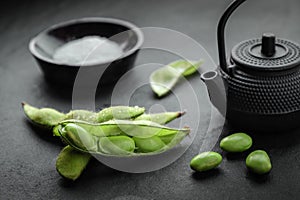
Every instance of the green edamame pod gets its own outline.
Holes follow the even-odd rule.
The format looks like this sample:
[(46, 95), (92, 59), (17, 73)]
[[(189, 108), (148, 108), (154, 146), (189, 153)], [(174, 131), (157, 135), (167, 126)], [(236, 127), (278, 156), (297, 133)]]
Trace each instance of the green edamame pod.
[(220, 143), (220, 147), (224, 150), (228, 152), (243, 152), (249, 149), (252, 145), (252, 138), (248, 135), (244, 133), (234, 133), (236, 134), (232, 134), (222, 139)]
[(183, 139), (187, 134), (183, 132), (179, 132), (175, 133), (166, 135), (162, 135), (158, 137), (169, 147), (167, 148), (170, 148), (176, 145), (182, 141)]
[(179, 61), (175, 61), (169, 64), (168, 65), (180, 72), (183, 76), (188, 76), (196, 72), (199, 67), (203, 64), (203, 60), (197, 61), (177, 60)]
[[(119, 106), (111, 107), (104, 109), (98, 113), (90, 111), (84, 110), (73, 110), (66, 114), (57, 111), (57, 110), (50, 108), (41, 108), (41, 109), (28, 105), (30, 104), (22, 103), (25, 114), (33, 123), (43, 127), (49, 129), (49, 130), (55, 126), (60, 122), (64, 120), (74, 119), (79, 120), (86, 121), (92, 123), (102, 122), (107, 121), (113, 119), (129, 119), (134, 118), (144, 113), (145, 109), (137, 106), (133, 107), (123, 106)], [(57, 135), (57, 131), (54, 130), (54, 135)]]
[(176, 134), (170, 134), (168, 135), (160, 136), (160, 139), (166, 144), (168, 144), (175, 138)]
[(83, 150), (92, 151), (94, 152), (97, 151), (98, 147), (97, 146), (97, 138), (87, 132), (81, 127), (75, 124), (71, 123), (69, 123), (61, 129), (59, 129), (60, 132), (64, 139), (66, 139), (69, 144)]
[(181, 73), (180, 73), (171, 67), (167, 66), (162, 68), (161, 68), (153, 72), (150, 77), (150, 83), (151, 87), (155, 94), (159, 97), (161, 97), (169, 93), (171, 90), (176, 84), (180, 78), (181, 77)]
[(222, 161), (222, 157), (219, 153), (213, 152), (204, 152), (199, 154), (192, 159), (190, 163), (190, 167), (195, 171), (201, 172), (210, 170), (218, 166)]
[(76, 120), (68, 120), (61, 123), (62, 127), (69, 123), (73, 123), (79, 126), (92, 135), (101, 137), (106, 136), (112, 136), (116, 135), (125, 134), (129, 136), (133, 136), (143, 138), (147, 138), (155, 135), (158, 136), (162, 136), (171, 134), (175, 134), (181, 132), (186, 135), (191, 131), (187, 128), (181, 129), (177, 129), (171, 128), (154, 123), (150, 121), (142, 120), (135, 121), (129, 120), (111, 120), (106, 122), (95, 124), (90, 123)]
[(165, 146), (164, 142), (157, 136), (151, 136), (153, 137), (145, 138), (133, 137), (133, 141), (134, 140), (137, 147), (137, 152), (145, 153), (156, 152), (163, 149)]
[(272, 169), (272, 165), (270, 159), (268, 155), (265, 151), (261, 150), (256, 150), (249, 154), (246, 159), (246, 166), (253, 172), (259, 174), (263, 174), (267, 173)]
[(97, 113), (91, 111), (83, 110), (74, 110), (70, 111), (70, 112), (66, 114), (65, 120), (72, 119), (80, 120), (90, 122), (92, 123), (97, 122)]
[(176, 84), (182, 76), (188, 76), (196, 72), (197, 70), (203, 62), (202, 60), (200, 61), (195, 61), (179, 60), (174, 62), (173, 62), (153, 72), (150, 77), (150, 82), (152, 90), (160, 97), (165, 95), (170, 92), (170, 91)]
[(22, 104), (25, 114), (33, 123), (50, 130), (53, 126), (57, 125), (60, 121), (64, 120), (65, 116), (65, 114), (51, 108), (43, 108), (39, 109), (28, 104), (24, 103), (22, 103)]
[(115, 155), (127, 155), (134, 152), (135, 148), (135, 143), (133, 139), (127, 136), (111, 136), (109, 137), (101, 137), (99, 140), (99, 147), (100, 151), (106, 154)]
[(58, 156), (57, 160), (56, 161), (56, 169), (60, 175), (67, 179), (76, 180), (81, 174), (83, 170), (84, 170), (91, 158), (91, 155), (87, 153), (77, 151), (75, 149), (68, 145), (69, 146), (64, 147)]
[(184, 112), (164, 112), (166, 113), (161, 113), (147, 114), (143, 114), (134, 119), (137, 120), (146, 120), (154, 122), (162, 125), (166, 124), (175, 119), (180, 117), (186, 113)]
[[(67, 114), (66, 115), (65, 120), (71, 120), (71, 119), (88, 122), (90, 123), (94, 123), (105, 122), (102, 120), (107, 120), (112, 118), (110, 117), (114, 117), (116, 119), (122, 119), (128, 117), (126, 116), (129, 112), (130, 117), (128, 119), (132, 117), (138, 116), (144, 112), (144, 108), (134, 107), (120, 106), (116, 106), (118, 107), (112, 107), (104, 109), (98, 113), (93, 112), (85, 110), (75, 110), (71, 111)], [(85, 125), (86, 124), (82, 124), (82, 127), (85, 129), (89, 132), (94, 132), (93, 128)], [(103, 136), (116, 135), (112, 133), (108, 135), (102, 134), (98, 132), (97, 133), (97, 128), (95, 131), (96, 131), (95, 135), (99, 136)], [(57, 131), (53, 128), (53, 134), (57, 136)], [(116, 134), (117, 135), (120, 133)]]
[(145, 109), (146, 108), (136, 106), (132, 107), (126, 106), (115, 106), (107, 108), (106, 108), (100, 111), (97, 115), (97, 122), (99, 123), (107, 121), (114, 119), (131, 119), (136, 117), (144, 113)]
[[(154, 122), (162, 125), (167, 123), (175, 119), (180, 117), (186, 113), (184, 112), (165, 112), (165, 113), (145, 114), (143, 114), (134, 119), (135, 120), (146, 120)], [(115, 135), (119, 135), (120, 133), (120, 129), (118, 128), (117, 127), (115, 131), (111, 130), (110, 129), (110, 134), (108, 135), (104, 133), (108, 131), (103, 132), (100, 128), (100, 132), (98, 128), (93, 129), (95, 128), (94, 127), (87, 124), (81, 123), (79, 122), (80, 120), (78, 122), (78, 125), (85, 129), (88, 132), (98, 136), (104, 136)], [(58, 128), (56, 127), (53, 128), (53, 133), (55, 136), (59, 136), (59, 134), (56, 129)], [(89, 117), (91, 113), (90, 112), (90, 111), (85, 111), (81, 112), (84, 114), (87, 112), (87, 116)], [(69, 117), (65, 117), (68, 119), (73, 119), (77, 117), (70, 117), (72, 115), (67, 114)], [(83, 120), (82, 116), (80, 119), (83, 121), (89, 122), (91, 122), (87, 120)], [(174, 136), (175, 135), (171, 136), (174, 137)]]
[(53, 136), (57, 136), (60, 137), (61, 136), (59, 132), (59, 128), (62, 126), (56, 125), (58, 126), (54, 126), (52, 129)]
[(122, 133), (122, 131), (116, 124), (112, 125), (108, 125), (101, 123), (91, 123), (79, 120), (75, 120), (73, 119), (71, 120), (66, 120), (61, 122), (60, 125), (63, 127), (71, 123), (71, 124), (75, 124), (83, 129), (90, 134), (94, 136), (101, 137), (114, 136), (123, 134)]

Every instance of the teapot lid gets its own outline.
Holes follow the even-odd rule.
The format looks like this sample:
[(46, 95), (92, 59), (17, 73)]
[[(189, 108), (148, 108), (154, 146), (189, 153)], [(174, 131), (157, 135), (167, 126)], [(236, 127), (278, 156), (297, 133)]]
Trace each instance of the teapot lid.
[(291, 41), (283, 39), (277, 39), (274, 34), (270, 33), (264, 33), (261, 39), (253, 39), (241, 42), (232, 49), (231, 56), (232, 61), (238, 66), (249, 70), (272, 71), (287, 70), (295, 67), (300, 66), (300, 46), (297, 44)]

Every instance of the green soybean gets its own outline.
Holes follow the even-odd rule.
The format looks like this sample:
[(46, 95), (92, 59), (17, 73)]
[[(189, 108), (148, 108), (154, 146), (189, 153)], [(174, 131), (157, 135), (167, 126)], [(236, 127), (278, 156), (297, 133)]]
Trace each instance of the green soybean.
[(91, 154), (81, 152), (76, 150), (70, 146), (69, 145), (63, 148), (63, 149), (58, 156), (57, 160), (56, 161), (56, 169), (60, 175), (67, 179), (76, 180), (81, 174), (83, 170), (84, 170), (91, 158)]
[(28, 104), (24, 103), (22, 103), (25, 115), (29, 118), (31, 122), (45, 128), (50, 129), (54, 126), (56, 125), (65, 118), (65, 114), (51, 108), (43, 108), (39, 109), (32, 106)]
[(69, 123), (61, 129), (63, 137), (73, 145), (81, 149), (89, 151), (97, 151), (98, 148), (97, 143), (97, 138), (87, 132), (81, 127), (75, 124), (71, 123)]
[(97, 122), (99, 123), (107, 121), (114, 119), (131, 119), (136, 117), (144, 113), (145, 112), (145, 108), (136, 106), (132, 107), (124, 106), (115, 106), (107, 108), (106, 108), (100, 111), (97, 115)]
[(133, 153), (135, 149), (135, 143), (133, 139), (127, 136), (111, 136), (109, 137), (103, 137), (99, 139), (99, 147), (100, 151), (106, 154), (115, 155), (127, 155)]
[(157, 136), (151, 136), (153, 137), (145, 138), (133, 137), (133, 139), (135, 142), (137, 148), (137, 152), (146, 153), (155, 152), (163, 149), (165, 146), (164, 142)]
[(224, 150), (228, 152), (243, 152), (249, 149), (252, 145), (252, 138), (248, 135), (244, 133), (234, 133), (236, 134), (232, 134), (222, 139), (220, 143), (220, 147)]
[(272, 170), (272, 165), (270, 159), (268, 155), (265, 151), (261, 150), (256, 150), (249, 154), (246, 159), (246, 166), (253, 172), (259, 174), (264, 174), (270, 172), (271, 168)]
[(168, 123), (175, 119), (180, 117), (186, 113), (184, 112), (165, 112), (163, 113), (145, 114), (143, 114), (134, 119), (137, 120), (146, 120), (150, 121), (163, 125)]
[(195, 171), (201, 172), (210, 170), (217, 167), (222, 161), (222, 157), (219, 153), (213, 152), (204, 152), (199, 154), (192, 159), (190, 163), (190, 167)]

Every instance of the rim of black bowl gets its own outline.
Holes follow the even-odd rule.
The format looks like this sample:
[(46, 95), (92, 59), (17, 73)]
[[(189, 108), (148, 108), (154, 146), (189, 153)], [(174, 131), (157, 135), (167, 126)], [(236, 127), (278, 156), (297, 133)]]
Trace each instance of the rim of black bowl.
[[(104, 17), (86, 17), (84, 18), (74, 19), (58, 23), (51, 26), (43, 30), (37, 34), (30, 40), (29, 45), (29, 49), (33, 56), (34, 56), (42, 60), (52, 64), (68, 66), (72, 67), (93, 66), (99, 65), (102, 64), (109, 64), (116, 61), (120, 60), (132, 54), (138, 50), (142, 45), (144, 41), (144, 36), (142, 32), (139, 27), (138, 27), (132, 23), (121, 19)], [(128, 28), (130, 30), (134, 31), (137, 36), (137, 41), (133, 48), (125, 52), (119, 57), (117, 59), (105, 62), (97, 62), (90, 64), (72, 64), (55, 62), (54, 60), (46, 58), (46, 57), (40, 55), (36, 50), (34, 46), (36, 43), (37, 37), (42, 34), (58, 28), (74, 24), (80, 23), (84, 23), (87, 22), (100, 22), (98, 23), (105, 22), (123, 26)]]

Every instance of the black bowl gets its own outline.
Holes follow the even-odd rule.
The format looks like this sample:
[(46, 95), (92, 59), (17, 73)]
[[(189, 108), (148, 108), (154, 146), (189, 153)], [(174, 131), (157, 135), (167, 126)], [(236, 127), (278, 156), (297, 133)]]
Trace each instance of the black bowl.
[[(100, 83), (107, 84), (112, 83), (119, 79), (122, 75), (132, 67), (135, 61), (138, 52), (143, 42), (143, 34), (135, 25), (123, 20), (108, 18), (83, 18), (57, 24), (43, 31), (31, 40), (29, 44), (29, 49), (31, 53), (37, 61), (46, 79), (52, 83), (68, 85), (73, 85), (78, 71), (80, 67), (91, 68), (103, 68), (104, 72), (100, 80)], [(105, 63), (81, 64), (76, 65), (70, 64), (60, 63), (53, 59), (53, 55), (58, 48), (66, 43), (79, 38), (85, 37), (86, 36), (96, 36), (105, 37), (119, 44), (123, 50), (123, 55), (117, 59)]]

